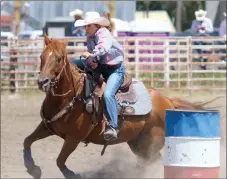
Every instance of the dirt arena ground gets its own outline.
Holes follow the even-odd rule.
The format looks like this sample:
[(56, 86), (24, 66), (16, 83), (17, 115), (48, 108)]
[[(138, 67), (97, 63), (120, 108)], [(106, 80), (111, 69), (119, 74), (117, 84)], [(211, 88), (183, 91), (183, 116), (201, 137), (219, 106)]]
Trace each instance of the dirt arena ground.
[[(21, 94), (15, 98), (11, 98), (8, 94), (2, 94), (1, 97), (1, 178), (31, 178), (31, 176), (27, 174), (23, 164), (23, 149), (22, 144), (25, 137), (32, 132), (41, 120), (39, 113), (44, 94), (39, 92), (35, 94), (33, 93)], [(163, 178), (163, 164), (161, 160), (147, 167), (146, 172), (142, 173), (135, 173), (136, 160), (126, 143), (108, 147), (105, 154), (101, 158), (100, 153), (103, 147), (97, 145), (89, 144), (88, 147), (84, 147), (84, 144), (80, 144), (67, 161), (67, 166), (74, 171), (82, 174), (84, 178), (159, 178)], [(56, 160), (64, 140), (54, 136), (36, 142), (33, 144), (32, 149), (33, 157), (37, 165), (41, 166), (42, 172), (42, 178), (61, 178), (63, 177), (56, 165)], [(226, 115), (226, 98), (224, 93), (223, 97), (214, 102), (210, 106), (224, 106), (217, 109), (221, 111), (222, 120), (221, 118), (221, 130), (222, 134), (221, 147), (221, 157), (220, 178), (226, 178)], [(195, 94), (191, 97), (183, 95), (179, 92), (174, 94), (168, 94), (168, 96), (175, 96), (180, 95), (185, 99), (189, 99), (193, 101), (206, 101), (214, 98), (215, 95), (199, 93)]]

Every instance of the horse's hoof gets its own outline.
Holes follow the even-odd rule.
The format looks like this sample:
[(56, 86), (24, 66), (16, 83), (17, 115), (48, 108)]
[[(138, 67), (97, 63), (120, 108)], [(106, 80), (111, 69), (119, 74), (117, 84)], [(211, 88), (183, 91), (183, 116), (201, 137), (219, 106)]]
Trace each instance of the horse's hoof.
[(75, 174), (74, 172), (70, 170), (66, 167), (61, 169), (60, 170), (66, 179), (81, 179), (82, 178), (80, 174)]
[(75, 174), (75, 177), (73, 178), (78, 179), (82, 179), (81, 175), (79, 174)]
[(66, 177), (66, 179), (82, 179), (81, 175), (79, 174), (72, 173), (74, 174), (71, 175)]
[(27, 172), (35, 179), (40, 179), (41, 177), (42, 172), (41, 171), (40, 167), (36, 165), (34, 165), (32, 166), (27, 168)]
[(73, 174), (69, 176), (65, 176), (66, 179), (82, 179), (81, 175), (79, 174), (74, 174), (76, 173)]

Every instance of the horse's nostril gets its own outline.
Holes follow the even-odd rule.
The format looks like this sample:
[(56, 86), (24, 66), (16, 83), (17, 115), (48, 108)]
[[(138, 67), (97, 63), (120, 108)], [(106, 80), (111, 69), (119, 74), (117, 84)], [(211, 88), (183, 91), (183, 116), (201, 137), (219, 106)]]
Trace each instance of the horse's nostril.
[(47, 82), (50, 80), (46, 79), (44, 81), (43, 79), (43, 84), (49, 83)]
[(44, 79), (38, 79), (38, 84), (39, 88), (43, 88), (44, 85), (48, 84), (49, 80), (50, 79), (46, 78)]

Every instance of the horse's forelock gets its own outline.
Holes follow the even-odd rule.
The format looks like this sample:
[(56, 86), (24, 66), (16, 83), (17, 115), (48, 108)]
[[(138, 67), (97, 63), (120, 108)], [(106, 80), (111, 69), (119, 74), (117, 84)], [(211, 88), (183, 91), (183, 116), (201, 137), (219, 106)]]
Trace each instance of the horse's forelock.
[(50, 43), (46, 46), (45, 50), (47, 53), (51, 51), (52, 52), (59, 56), (65, 56), (66, 54), (66, 52), (64, 44), (56, 40), (52, 39)]

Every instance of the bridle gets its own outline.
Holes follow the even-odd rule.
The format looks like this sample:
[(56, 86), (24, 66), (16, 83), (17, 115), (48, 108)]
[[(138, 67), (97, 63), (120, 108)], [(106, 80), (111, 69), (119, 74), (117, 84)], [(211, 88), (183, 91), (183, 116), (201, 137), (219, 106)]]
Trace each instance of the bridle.
[(56, 84), (58, 83), (62, 73), (64, 71), (66, 75), (68, 82), (69, 80), (69, 78), (67, 74), (65, 69), (66, 65), (65, 60), (64, 61), (64, 65), (61, 70), (59, 74), (53, 79), (55, 80), (51, 80), (50, 83), (51, 91), (53, 96), (65, 96), (69, 94), (72, 90), (69, 89), (68, 92), (67, 92), (63, 94), (57, 94), (54, 92), (54, 88), (57, 88)]
[[(43, 112), (43, 107), (44, 101), (41, 108), (40, 114), (44, 122), (44, 123), (49, 130), (53, 133), (52, 129), (51, 131), (47, 124), (50, 123), (51, 123), (57, 120), (69, 111), (74, 105), (77, 100), (85, 102), (84, 99), (79, 96), (80, 94), (80, 90), (75, 91), (75, 86), (76, 86), (84, 79), (81, 79), (85, 77), (83, 73), (77, 82), (76, 85), (74, 84), (73, 75), (72, 73), (72, 80), (73, 86), (75, 93), (74, 97), (72, 99), (69, 103), (68, 105), (67, 105), (59, 112), (50, 119), (48, 120), (44, 117)], [(66, 58), (64, 56), (64, 65), (58, 75), (50, 82), (51, 88), (51, 92), (53, 96), (67, 96), (73, 90), (69, 89), (67, 93), (61, 94), (57, 94), (54, 92), (54, 88), (57, 88), (56, 84), (58, 83), (61, 76), (63, 72), (64, 71), (67, 77), (68, 82), (70, 82), (70, 80), (67, 74), (66, 69), (66, 64), (65, 60)], [(80, 85), (81, 88), (83, 88), (83, 85)]]
[[(54, 92), (54, 88), (57, 88), (56, 84), (59, 82), (61, 75), (63, 72), (64, 71), (68, 81), (69, 83), (70, 81), (66, 71), (66, 60), (65, 62), (66, 57), (65, 55), (63, 59), (64, 65), (59, 73), (54, 79), (50, 81), (50, 86), (52, 95), (55, 96), (60, 96), (58, 97), (66, 96), (71, 92), (73, 91), (70, 89), (65, 93), (61, 94), (57, 94)], [(81, 78), (84, 76), (82, 74), (76, 85), (74, 83), (73, 77), (72, 80), (73, 87), (75, 90), (75, 86), (79, 83), (81, 82)], [(79, 95), (78, 93), (76, 96), (76, 98), (78, 94)]]

